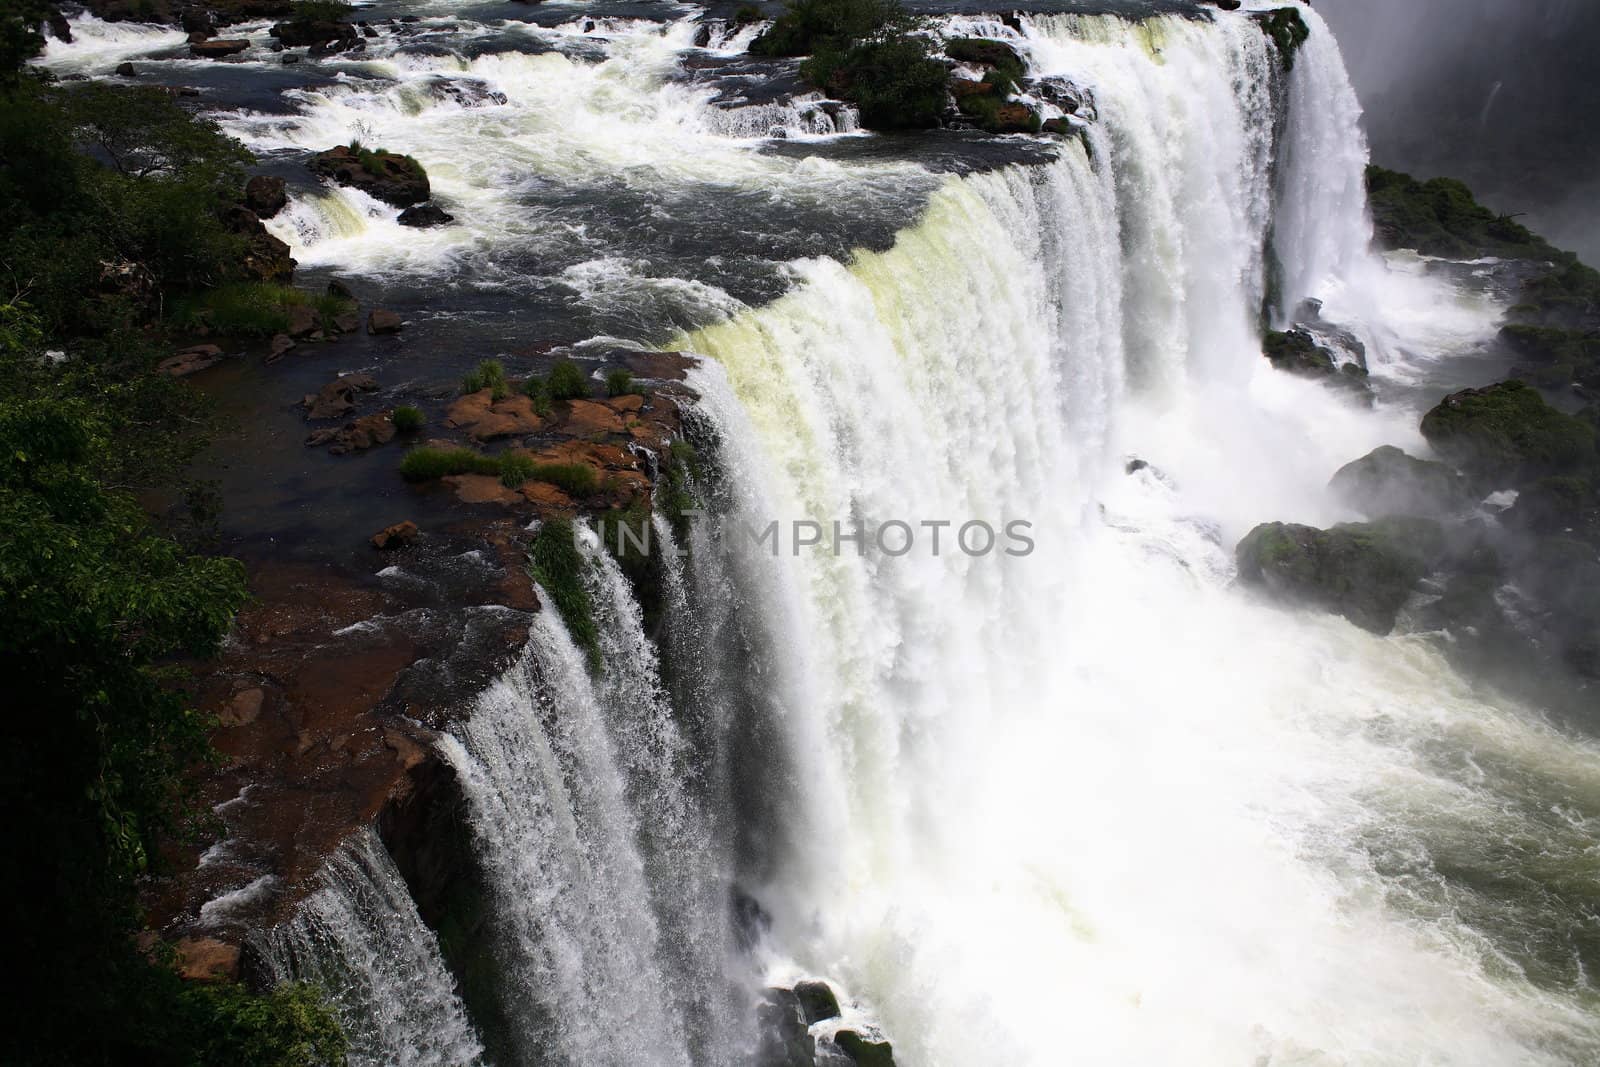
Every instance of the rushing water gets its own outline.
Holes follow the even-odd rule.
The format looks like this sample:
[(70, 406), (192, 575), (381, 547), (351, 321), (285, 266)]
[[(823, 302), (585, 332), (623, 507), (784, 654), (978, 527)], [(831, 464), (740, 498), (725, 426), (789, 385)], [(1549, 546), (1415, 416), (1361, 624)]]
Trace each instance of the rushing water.
[[(762, 140), (776, 121), (810, 137), (826, 129), (783, 102), (729, 117), (714, 84), (680, 76), (693, 24), (465, 22), (438, 31), (442, 47), (334, 61), (340, 76), (293, 89), (290, 115), (241, 104), (223, 114), (227, 128), (278, 160), (363, 135), (421, 158), (460, 225), (418, 234), (397, 227), (393, 211), (346, 190), (301, 190), (276, 227), (307, 265), (383, 276), (393, 288), (455, 293), (472, 315), (453, 327), (503, 337), (522, 327), (694, 350), (712, 510), (729, 519), (863, 523), (952, 521), (938, 556), (924, 527), (910, 553), (736, 552), (730, 526), (697, 528), (664, 577), (668, 624), (658, 654), (616, 564), (588, 544), (605, 666), (594, 674), (553, 612), (541, 613), (524, 656), (442, 746), (462, 782), (487, 883), (516, 1063), (629, 1064), (748, 1063), (757, 984), (823, 975), (844, 993), (847, 1021), (883, 1032), (904, 1064), (1583, 1064), (1597, 1059), (1600, 752), (1458, 678), (1423, 636), (1372, 637), (1339, 620), (1266, 607), (1233, 588), (1232, 545), (1257, 521), (1347, 519), (1323, 488), (1334, 469), (1382, 443), (1424, 452), (1415, 421), (1441, 366), (1481, 345), (1501, 312), (1494, 300), (1368, 253), (1358, 112), (1335, 41), (1308, 7), (1313, 34), (1290, 75), (1246, 16), (1120, 18), (1069, 13), (961, 24), (1014, 40), (1038, 73), (1066, 77), (1093, 93), (1093, 123), (1042, 161), (843, 134), (800, 143)], [(1308, 297), (1367, 342), (1381, 401), (1370, 411), (1265, 364), (1258, 337), (1276, 257), (1280, 321)], [(969, 556), (951, 543), (964, 521), (1029, 522), (1032, 553)], [(758, 902), (766, 930), (747, 951), (732, 916), (735, 890)], [(379, 1015), (386, 1042), (417, 1032), (415, 1019)]]

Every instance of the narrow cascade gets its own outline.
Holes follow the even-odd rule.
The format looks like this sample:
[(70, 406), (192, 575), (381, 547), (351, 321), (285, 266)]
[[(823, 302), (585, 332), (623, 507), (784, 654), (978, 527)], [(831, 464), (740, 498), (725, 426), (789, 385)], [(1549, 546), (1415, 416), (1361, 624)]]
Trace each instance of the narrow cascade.
[(320, 872), (321, 887), (301, 904), (295, 917), (268, 933), (265, 955), (276, 981), (309, 981), (327, 992), (345, 1028), (351, 1067), (458, 1067), (481, 1062), (482, 1047), (456, 993), (433, 933), (422, 923), (405, 884), (377, 833), (369, 829), (351, 839)]
[(553, 609), (537, 614), (523, 659), (480, 698), (477, 710), (440, 745), (460, 778), (494, 899), (493, 918), (509, 1017), (515, 1022), (521, 1062), (663, 1065), (728, 1062), (717, 1050), (735, 1047), (735, 996), (723, 976), (731, 945), (726, 879), (718, 848), (709, 837), (702, 792), (659, 682), (653, 647), (644, 637), (636, 605), (616, 564), (585, 535), (602, 667), (595, 673)]

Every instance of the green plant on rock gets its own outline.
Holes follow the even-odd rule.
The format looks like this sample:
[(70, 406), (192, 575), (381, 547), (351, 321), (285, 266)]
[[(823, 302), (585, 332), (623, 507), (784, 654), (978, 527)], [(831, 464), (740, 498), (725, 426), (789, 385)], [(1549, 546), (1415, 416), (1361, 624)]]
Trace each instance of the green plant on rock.
[(508, 488), (518, 488), (525, 482), (534, 477), (538, 464), (528, 453), (518, 451), (504, 454), (498, 460), (499, 474), (502, 484)]
[(391, 417), (396, 430), (401, 433), (410, 434), (419, 432), (425, 426), (425, 418), (423, 412), (414, 405), (401, 405), (394, 410)]
[(1585, 473), (1597, 463), (1595, 429), (1585, 421), (1548, 406), (1536, 390), (1520, 381), (1507, 381), (1481, 389), (1469, 389), (1450, 395), (1425, 415), (1420, 426), (1424, 436), (1440, 455), (1460, 466), (1487, 488), (1500, 488), (1541, 477)]
[(547, 393), (552, 401), (567, 401), (589, 397), (589, 388), (587, 378), (577, 364), (570, 360), (560, 360), (552, 367), (546, 382)]
[(479, 363), (476, 369), (462, 379), (462, 394), (471, 394), (487, 389), (491, 390), (491, 398), (495, 402), (505, 399), (510, 395), (510, 385), (506, 377), (503, 364), (493, 359), (487, 359)]
[(801, 65), (801, 73), (809, 82), (856, 104), (863, 124), (872, 129), (910, 129), (936, 126), (946, 104), (948, 73), (944, 64), (935, 58), (928, 39), (913, 35), (900, 35), (855, 45), (843, 50), (828, 49), (817, 53)]
[(605, 378), (607, 395), (611, 397), (617, 397), (632, 394), (642, 394), (643, 390), (639, 387), (634, 385), (632, 374), (626, 370), (615, 370), (608, 373)]
[(408, 450), (400, 465), (400, 473), (405, 480), (415, 482), (436, 480), (445, 476), (466, 474), (501, 475), (501, 460), (464, 447), (441, 448), (430, 446), (423, 446)]
[(591, 672), (598, 672), (602, 665), (599, 643), (599, 631), (594, 617), (592, 600), (586, 582), (587, 569), (592, 566), (575, 543), (575, 530), (571, 521), (564, 518), (549, 518), (542, 523), (532, 542), (529, 552), (531, 573), (550, 598), (574, 642), (584, 652)]
[(903, 32), (911, 28), (914, 21), (897, 0), (791, 0), (784, 11), (764, 33), (751, 43), (750, 50), (755, 55), (790, 57), (815, 54), (825, 51), (841, 51), (862, 40)]
[(1272, 41), (1284, 69), (1292, 71), (1299, 48), (1309, 39), (1310, 30), (1297, 8), (1287, 7), (1254, 14), (1252, 17)]

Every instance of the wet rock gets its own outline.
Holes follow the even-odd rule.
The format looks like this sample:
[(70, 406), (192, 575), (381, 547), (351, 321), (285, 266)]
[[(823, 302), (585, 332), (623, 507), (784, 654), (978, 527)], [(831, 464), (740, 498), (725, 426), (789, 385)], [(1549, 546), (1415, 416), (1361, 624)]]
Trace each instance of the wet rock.
[(1023, 71), (1026, 66), (1021, 57), (1011, 45), (1004, 41), (988, 38), (957, 38), (946, 43), (945, 54), (958, 62), (969, 63), (1006, 70)]
[(307, 47), (354, 43), (357, 38), (357, 31), (351, 24), (328, 20), (306, 20), (297, 19), (276, 23), (268, 32), (286, 47)]
[(174, 946), (179, 974), (185, 979), (204, 982), (232, 981), (238, 978), (241, 953), (240, 947), (211, 937), (185, 937), (178, 940)]
[(49, 35), (65, 43), (71, 43), (73, 39), (70, 23), (58, 6), (50, 5), (45, 10), (44, 28)]
[(873, 1040), (854, 1030), (842, 1029), (835, 1033), (833, 1040), (841, 1052), (859, 1067), (895, 1067), (891, 1044), (887, 1041)]
[(116, 72), (119, 76), (132, 78), (137, 76), (138, 73), (133, 63), (125, 61), (117, 66)]
[(286, 311), (287, 322), (286, 333), (296, 340), (307, 338), (320, 328), (319, 317), (315, 309), (308, 304), (289, 305)]
[(191, 347), (161, 361), (157, 366), (157, 372), (174, 377), (184, 377), (210, 367), (221, 361), (223, 354), (218, 345), (204, 344)]
[(432, 202), (406, 208), (400, 214), (397, 220), (400, 225), (411, 227), (422, 228), (446, 224), (454, 221), (454, 217)]
[(235, 39), (210, 39), (191, 42), (190, 53), (199, 58), (220, 59), (247, 51), (250, 45), (249, 40)]
[(275, 362), (281, 358), (284, 354), (295, 346), (294, 340), (286, 334), (279, 333), (273, 336), (269, 344), (269, 349), (266, 359), (268, 363)]
[(364, 416), (342, 427), (329, 442), (331, 454), (340, 455), (355, 451), (361, 451), (393, 441), (398, 432), (393, 422), (391, 413), (384, 412)]
[(284, 54), (282, 58), (282, 65), (289, 65), (298, 64), (300, 61), (300, 56), (293, 54)]
[(757, 1063), (762, 1067), (815, 1067), (815, 1041), (809, 1033), (804, 1011), (798, 997), (791, 989), (770, 988), (765, 991), (757, 1009), (757, 1021), (760, 1033), (760, 1041), (757, 1052)]
[(1508, 381), (1480, 389), (1468, 389), (1449, 395), (1422, 418), (1421, 432), (1438, 453), (1488, 489), (1503, 488), (1550, 476), (1568, 474), (1584, 469), (1596, 461), (1596, 429), (1580, 418), (1563, 414), (1545, 403), (1536, 390), (1519, 381)]
[(328, 383), (316, 394), (305, 396), (303, 403), (311, 419), (339, 418), (353, 413), (357, 392), (370, 391), (376, 388), (376, 383), (369, 375), (358, 374), (342, 376)]
[(231, 699), (217, 714), (217, 723), (223, 727), (236, 727), (254, 722), (259, 716), (263, 708), (265, 697), (264, 689), (258, 687), (252, 687), (236, 693)]
[(202, 7), (192, 7), (184, 10), (179, 17), (179, 26), (187, 34), (200, 34), (206, 37), (213, 36), (216, 32), (216, 23), (212, 12)]
[(483, 441), (509, 436), (523, 436), (538, 432), (545, 423), (535, 410), (532, 398), (519, 393), (494, 402), (492, 389), (485, 389), (459, 398), (450, 405), (446, 413), (446, 425), (466, 432), (476, 440)]
[(284, 178), (257, 174), (247, 182), (245, 189), (244, 204), (260, 219), (272, 218), (288, 204)]
[(356, 296), (346, 283), (338, 279), (331, 279), (327, 282), (326, 291), (327, 295), (352, 302), (356, 302)]
[(818, 980), (804, 980), (795, 985), (794, 992), (799, 1001), (806, 1020), (809, 1025), (825, 1020), (840, 1017), (841, 1011), (837, 997), (826, 982)]
[(1472, 496), (1462, 476), (1445, 464), (1415, 458), (1392, 446), (1383, 446), (1338, 470), (1330, 482), (1330, 488), (1344, 504), (1371, 517), (1394, 515), (1438, 516), (1453, 513), (1471, 505)]
[(254, 211), (242, 204), (235, 204), (228, 207), (223, 213), (223, 222), (230, 231), (246, 238), (246, 246), (243, 264), (246, 275), (253, 280), (286, 283), (291, 280), (297, 263), (291, 256), (289, 246), (269, 232)]
[(413, 158), (392, 152), (372, 151), (342, 145), (313, 156), (307, 165), (312, 172), (331, 179), (340, 185), (357, 188), (394, 206), (403, 208), (430, 200), (431, 192), (427, 174)]
[(332, 323), (332, 328), (335, 333), (345, 334), (357, 332), (360, 327), (360, 317), (355, 308), (340, 312), (333, 316)]
[(1276, 369), (1302, 377), (1321, 379), (1328, 383), (1370, 398), (1367, 368), (1356, 362), (1339, 363), (1327, 348), (1319, 344), (1310, 332), (1300, 327), (1286, 331), (1270, 331), (1265, 335), (1263, 353)]
[(1285, 601), (1317, 607), (1342, 616), (1359, 627), (1383, 636), (1393, 630), (1398, 614), (1417, 583), (1446, 550), (1443, 532), (1437, 522), (1416, 518), (1385, 518), (1372, 523), (1340, 525), (1326, 531), (1298, 524), (1270, 523), (1256, 527), (1236, 547), (1240, 581)]
[(1225, 11), (1236, 11), (1240, 9), (1241, 5), (1241, 0), (1200, 0), (1200, 2), (1214, 6)]
[(401, 317), (398, 313), (387, 309), (375, 308), (369, 314), (367, 320), (367, 329), (370, 334), (378, 335), (398, 333), (403, 325)]
[(414, 522), (407, 520), (388, 527), (373, 536), (370, 540), (373, 547), (381, 551), (405, 547), (414, 541), (419, 531), (417, 526)]

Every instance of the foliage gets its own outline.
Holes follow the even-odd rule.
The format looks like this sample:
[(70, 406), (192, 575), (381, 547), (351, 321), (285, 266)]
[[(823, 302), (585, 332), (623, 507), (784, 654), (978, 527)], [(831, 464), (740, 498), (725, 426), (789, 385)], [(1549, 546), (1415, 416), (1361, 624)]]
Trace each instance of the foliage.
[(585, 398), (589, 395), (589, 387), (587, 377), (575, 362), (568, 360), (560, 360), (552, 367), (546, 382), (546, 391), (552, 401), (564, 401)]
[(546, 416), (550, 414), (552, 406), (548, 382), (537, 374), (525, 379), (522, 388), (524, 392), (532, 401), (532, 406), (535, 413), (541, 416)]
[(441, 448), (424, 446), (408, 450), (401, 463), (400, 470), (403, 479), (414, 482), (434, 480), (451, 475), (467, 474), (498, 475), (502, 472), (500, 458), (486, 455), (464, 447)]
[(409, 434), (418, 432), (425, 426), (425, 417), (422, 411), (414, 405), (401, 405), (394, 410), (391, 417), (394, 425), (399, 432)]
[(554, 604), (575, 644), (584, 651), (591, 671), (598, 671), (602, 665), (599, 644), (599, 631), (593, 615), (593, 605), (585, 579), (589, 563), (575, 543), (575, 531), (571, 522), (563, 518), (549, 518), (542, 523), (530, 547), (530, 568), (533, 576)]
[(617, 397), (636, 392), (636, 388), (632, 382), (632, 374), (625, 370), (615, 370), (607, 374), (605, 379), (607, 395), (611, 397)]
[(593, 468), (580, 463), (543, 463), (532, 466), (530, 477), (556, 486), (573, 497), (592, 496), (602, 488)]
[(1310, 31), (1299, 10), (1294, 7), (1284, 7), (1265, 12), (1256, 13), (1252, 17), (1272, 41), (1285, 71), (1293, 70), (1298, 49), (1309, 39)]
[(912, 24), (912, 19), (897, 0), (792, 0), (772, 26), (752, 42), (750, 50), (753, 54), (777, 57), (790, 57), (842, 51), (862, 40), (887, 36), (906, 31)]
[(862, 43), (843, 51), (823, 50), (802, 64), (801, 73), (807, 80), (857, 104), (863, 125), (875, 129), (927, 128), (937, 125), (946, 102), (948, 73), (944, 65), (934, 58), (930, 43), (920, 36), (900, 35), (885, 40)]
[(27, 61), (42, 53), (46, 42), (39, 28), (50, 14), (52, 5), (42, 0), (8, 0), (0, 11), (0, 86), (15, 84)]
[(475, 370), (464, 377), (462, 384), (462, 394), (471, 394), (487, 389), (491, 390), (492, 400), (496, 402), (507, 398), (510, 394), (510, 386), (505, 374), (504, 365), (497, 360), (490, 359), (480, 362)]
[(1457, 180), (1440, 177), (1421, 183), (1409, 175), (1375, 166), (1367, 167), (1367, 184), (1377, 235), (1387, 248), (1413, 248), (1426, 255), (1457, 258), (1496, 256), (1507, 258), (1553, 258), (1561, 253), (1509, 217), (1499, 215), (1478, 204), (1469, 188)]
[(511, 452), (499, 457), (499, 475), (503, 485), (515, 489), (534, 477), (535, 470), (538, 465), (530, 454), (523, 452)]
[(426, 180), (426, 172), (420, 163), (413, 156), (390, 152), (383, 148), (369, 149), (358, 139), (352, 139), (347, 146), (356, 156), (358, 164), (364, 169), (375, 175), (393, 174), (397, 177), (407, 176), (421, 180)]

